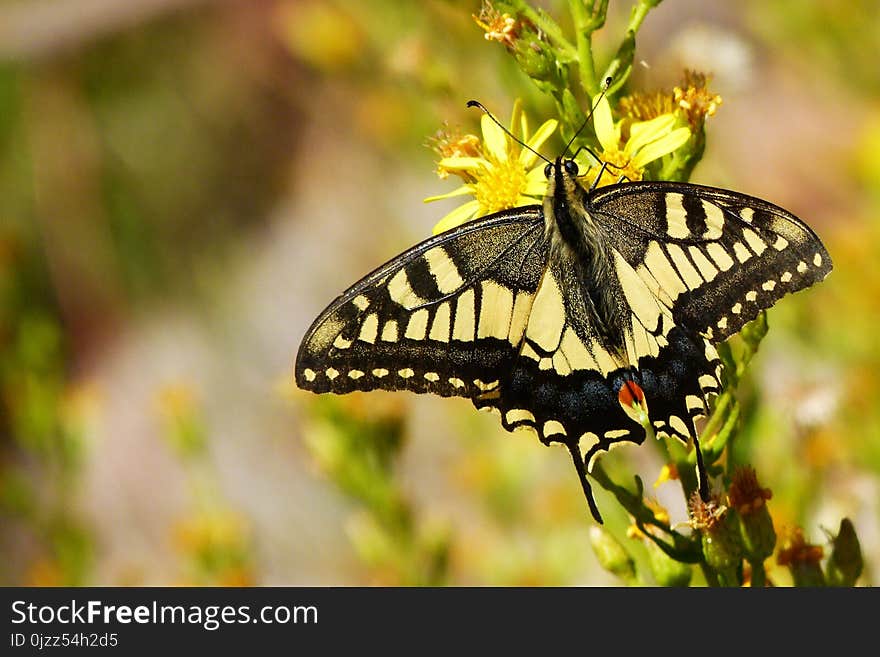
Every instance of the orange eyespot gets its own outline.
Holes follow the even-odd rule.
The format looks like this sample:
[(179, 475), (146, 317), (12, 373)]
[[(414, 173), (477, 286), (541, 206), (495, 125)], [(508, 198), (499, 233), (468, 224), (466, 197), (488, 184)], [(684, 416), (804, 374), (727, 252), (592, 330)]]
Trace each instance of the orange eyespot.
[(639, 385), (632, 381), (626, 381), (621, 387), (618, 394), (618, 398), (621, 405), (626, 408), (636, 405), (642, 405), (645, 398), (644, 392)]

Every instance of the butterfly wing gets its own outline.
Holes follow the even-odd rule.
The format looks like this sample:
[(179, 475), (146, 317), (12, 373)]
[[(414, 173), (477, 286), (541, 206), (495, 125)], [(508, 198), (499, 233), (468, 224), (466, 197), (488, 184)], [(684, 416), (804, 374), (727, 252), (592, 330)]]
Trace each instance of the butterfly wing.
[(640, 182), (601, 188), (592, 194), (592, 213), (620, 254), (671, 313), (675, 324), (704, 335), (715, 343), (726, 339), (787, 293), (798, 291), (824, 279), (832, 269), (832, 261), (821, 241), (809, 227), (791, 213), (766, 201), (731, 191), (691, 184), (663, 182)]
[(707, 395), (719, 390), (719, 361), (713, 344), (730, 336), (787, 293), (803, 289), (823, 279), (832, 269), (831, 258), (814, 232), (791, 213), (765, 201), (734, 192), (690, 184), (662, 182), (640, 182), (601, 188), (591, 194), (589, 212), (613, 248), (616, 274), (632, 318), (627, 338), (628, 358), (637, 371), (636, 381), (645, 393), (651, 419), (658, 433), (686, 438), (694, 434), (692, 420), (707, 410)]
[(357, 390), (401, 390), (478, 399), (485, 394), (497, 394), (499, 372), (510, 370), (516, 358), (532, 302), (546, 266), (548, 252), (543, 233), (543, 213), (538, 205), (506, 211), (473, 221), (416, 245), (372, 272), (336, 299), (312, 324), (301, 343), (294, 370), (298, 387), (317, 392), (345, 393)]

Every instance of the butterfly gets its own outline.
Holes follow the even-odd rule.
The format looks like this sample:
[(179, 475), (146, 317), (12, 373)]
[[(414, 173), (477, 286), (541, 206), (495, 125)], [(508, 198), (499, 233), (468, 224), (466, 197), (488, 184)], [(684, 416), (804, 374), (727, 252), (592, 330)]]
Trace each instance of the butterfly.
[(477, 408), (496, 411), (505, 430), (529, 429), (545, 444), (560, 443), (568, 448), (593, 517), (602, 522), (587, 476), (599, 454), (623, 442), (641, 444), (649, 432), (633, 413), (633, 405), (647, 409), (648, 423), (657, 437), (675, 437), (696, 447), (698, 485), (703, 500), (708, 498), (707, 477), (694, 420), (708, 413), (711, 397), (720, 391), (721, 362), (714, 345), (728, 338), (787, 293), (804, 289), (827, 277), (833, 261), (817, 235), (797, 217), (772, 203), (733, 191), (682, 182), (643, 181), (588, 188), (582, 185), (575, 159), (559, 157), (546, 165), (547, 191), (542, 204), (508, 209), (474, 220), (415, 245), (365, 276), (332, 302), (308, 328), (298, 352), (294, 374), (299, 387), (319, 394), (386, 389), (469, 398)]

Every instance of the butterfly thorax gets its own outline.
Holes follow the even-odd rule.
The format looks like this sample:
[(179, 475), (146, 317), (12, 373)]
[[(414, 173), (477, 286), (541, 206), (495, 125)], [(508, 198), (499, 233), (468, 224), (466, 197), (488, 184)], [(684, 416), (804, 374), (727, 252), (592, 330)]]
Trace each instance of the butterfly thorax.
[(592, 311), (594, 327), (598, 330), (607, 348), (617, 351), (622, 350), (624, 345), (624, 314), (617, 301), (619, 284), (614, 272), (613, 257), (605, 235), (592, 218), (590, 211), (589, 193), (582, 187), (576, 176), (566, 168), (563, 158), (557, 158), (552, 167), (553, 173), (548, 178), (548, 191), (543, 202), (545, 222), (545, 234), (551, 245), (552, 258), (565, 263), (567, 271), (576, 271), (580, 288), (587, 306)]

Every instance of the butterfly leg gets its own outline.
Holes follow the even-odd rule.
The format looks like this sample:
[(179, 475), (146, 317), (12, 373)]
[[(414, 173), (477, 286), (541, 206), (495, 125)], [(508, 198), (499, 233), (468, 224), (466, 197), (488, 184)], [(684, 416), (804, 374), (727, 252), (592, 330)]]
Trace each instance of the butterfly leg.
[(697, 463), (696, 467), (698, 483), (698, 488), (701, 500), (708, 503), (709, 499), (708, 478), (702, 454), (697, 436), (696, 430), (693, 430), (693, 437), (694, 445), (696, 452), (696, 459)]
[(591, 487), (586, 476), (585, 460), (580, 451), (579, 445), (577, 441), (572, 441), (566, 443), (571, 455), (580, 480), (583, 491), (586, 498), (593, 517), (599, 524), (603, 524), (603, 520), (593, 497)]

